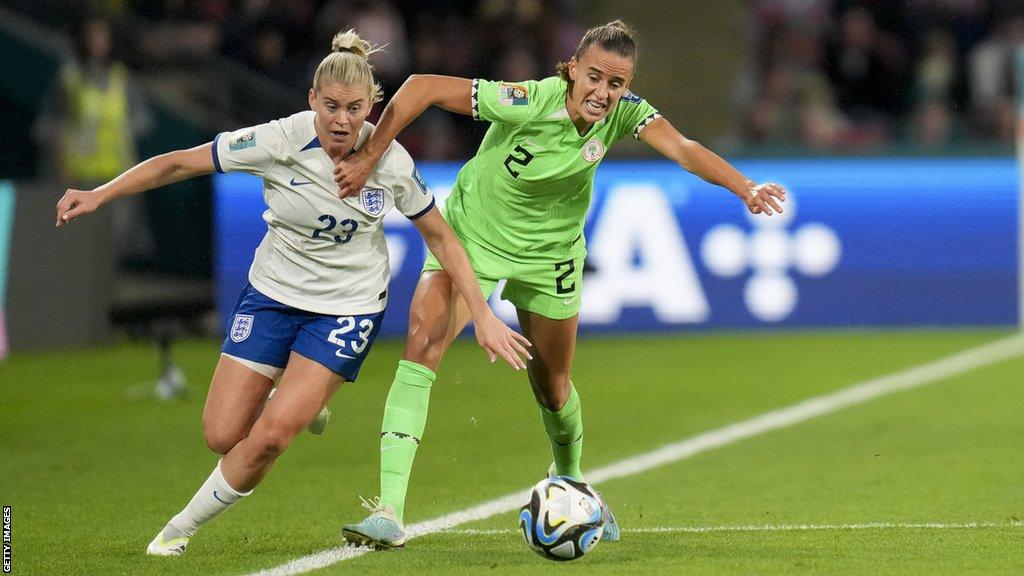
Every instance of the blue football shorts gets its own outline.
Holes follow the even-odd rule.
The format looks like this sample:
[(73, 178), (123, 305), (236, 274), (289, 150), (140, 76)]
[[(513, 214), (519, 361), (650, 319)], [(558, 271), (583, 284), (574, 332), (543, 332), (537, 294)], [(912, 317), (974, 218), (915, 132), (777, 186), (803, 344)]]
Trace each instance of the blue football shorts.
[(276, 301), (261, 293), (248, 283), (240, 295), (231, 315), (226, 337), (221, 349), (223, 353), (257, 363), (284, 368), (292, 351), (321, 364), (349, 381), (354, 381), (380, 329), (385, 311), (363, 315), (335, 316), (303, 311)]

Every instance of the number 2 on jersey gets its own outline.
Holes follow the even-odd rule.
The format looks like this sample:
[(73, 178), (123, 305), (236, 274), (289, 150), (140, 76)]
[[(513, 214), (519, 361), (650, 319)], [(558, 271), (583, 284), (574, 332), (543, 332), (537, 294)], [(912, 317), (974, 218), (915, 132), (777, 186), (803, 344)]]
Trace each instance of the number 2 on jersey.
[[(532, 154), (520, 145), (517, 145), (512, 153), (508, 155), (504, 162), (504, 165), (508, 171), (514, 178), (518, 178), (520, 172), (514, 170), (511, 166), (512, 163), (525, 167), (534, 159), (534, 155)], [(522, 154), (521, 158), (514, 155), (515, 153)]]
[(344, 244), (351, 240), (353, 234), (358, 227), (358, 223), (351, 219), (345, 219), (340, 222), (341, 228), (343, 235), (336, 235), (328, 234), (339, 224), (334, 216), (326, 214), (319, 216), (318, 220), (325, 226), (314, 230), (311, 237), (316, 239), (322, 236), (331, 236), (335, 243)]

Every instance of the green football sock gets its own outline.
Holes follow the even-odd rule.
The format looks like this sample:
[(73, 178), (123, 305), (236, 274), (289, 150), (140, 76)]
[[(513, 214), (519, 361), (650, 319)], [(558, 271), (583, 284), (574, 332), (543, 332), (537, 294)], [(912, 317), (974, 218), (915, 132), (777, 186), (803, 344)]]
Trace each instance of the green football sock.
[(581, 402), (575, 389), (570, 382), (570, 393), (565, 405), (556, 413), (540, 405), (542, 417), (551, 445), (556, 475), (563, 476), (582, 481), (582, 473), (580, 467), (582, 452), (583, 428)]
[(381, 504), (392, 506), (399, 521), (404, 523), (404, 504), (414, 458), (424, 430), (428, 411), (430, 388), (436, 377), (434, 371), (417, 363), (401, 360), (387, 398), (381, 432), (381, 461), (380, 470)]

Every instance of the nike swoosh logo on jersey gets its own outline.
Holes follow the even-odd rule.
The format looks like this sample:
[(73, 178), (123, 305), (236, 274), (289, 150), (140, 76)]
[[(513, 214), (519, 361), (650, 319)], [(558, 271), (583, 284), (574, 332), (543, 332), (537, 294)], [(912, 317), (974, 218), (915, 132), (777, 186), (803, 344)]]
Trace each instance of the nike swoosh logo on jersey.
[(337, 357), (344, 358), (352, 359), (356, 359), (356, 357), (347, 355), (342, 353), (339, 349), (335, 353)]
[(295, 178), (292, 178), (290, 182), (291, 187), (292, 186), (300, 186), (310, 184), (312, 184), (312, 181), (298, 181), (297, 182)]

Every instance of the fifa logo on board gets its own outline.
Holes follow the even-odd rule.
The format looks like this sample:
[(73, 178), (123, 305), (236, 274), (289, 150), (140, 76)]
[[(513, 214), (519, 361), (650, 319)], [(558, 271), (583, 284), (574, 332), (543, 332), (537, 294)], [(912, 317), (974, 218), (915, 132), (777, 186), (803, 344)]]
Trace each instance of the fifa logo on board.
[(782, 213), (769, 217), (747, 213), (747, 219), (753, 229), (748, 232), (736, 225), (722, 224), (711, 229), (703, 238), (700, 253), (703, 261), (709, 271), (723, 278), (737, 277), (748, 271), (752, 271), (744, 287), (744, 302), (749, 312), (760, 321), (775, 322), (785, 320), (796, 308), (799, 298), (794, 272), (806, 277), (823, 277), (836, 268), (841, 257), (841, 242), (833, 230), (822, 223), (807, 223), (794, 230), (789, 229), (798, 210), (793, 193), (790, 189)]

